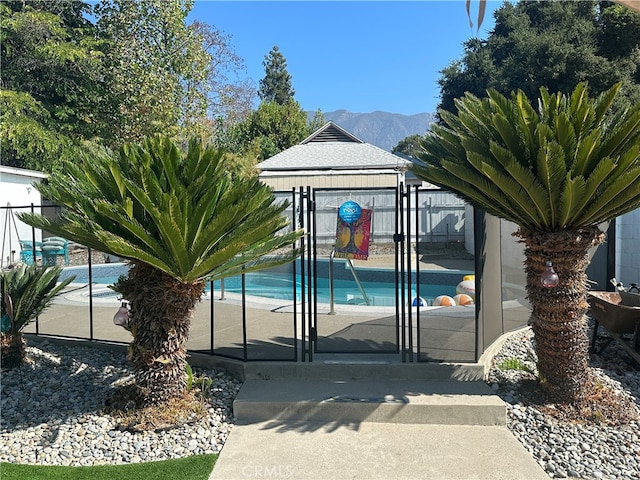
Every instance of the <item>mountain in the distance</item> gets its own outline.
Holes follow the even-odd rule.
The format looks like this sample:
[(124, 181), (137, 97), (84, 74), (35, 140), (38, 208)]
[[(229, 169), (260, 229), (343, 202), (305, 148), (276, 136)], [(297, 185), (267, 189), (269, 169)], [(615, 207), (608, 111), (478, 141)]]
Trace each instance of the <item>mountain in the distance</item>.
[[(423, 135), (429, 130), (430, 124), (435, 122), (435, 114), (429, 113), (423, 113), (411, 115), (398, 114), (379, 111), (368, 113), (354, 113), (344, 110), (339, 110), (331, 112), (322, 112), (326, 121), (332, 121), (347, 131), (363, 141), (369, 143), (390, 152), (402, 139), (414, 134)], [(307, 112), (309, 119), (313, 118), (315, 112)]]

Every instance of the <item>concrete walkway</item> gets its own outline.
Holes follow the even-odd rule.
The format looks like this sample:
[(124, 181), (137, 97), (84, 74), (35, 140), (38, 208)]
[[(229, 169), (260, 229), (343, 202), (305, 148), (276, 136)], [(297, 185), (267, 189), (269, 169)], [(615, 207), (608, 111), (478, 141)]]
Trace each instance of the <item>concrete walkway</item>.
[[(519, 480), (543, 480), (549, 477), (506, 427), (506, 406), (483, 382), (446, 379), (416, 378), (415, 369), (409, 368), (404, 378), (389, 378), (379, 366), (367, 365), (360, 369), (351, 364), (346, 375), (329, 378), (311, 378), (298, 369), (293, 376), (272, 378), (276, 368), (260, 371), (258, 375), (247, 378), (234, 403), (234, 413), (237, 418), (210, 477), (214, 480), (278, 479), (341, 480), (407, 479), (460, 480), (472, 479)], [(381, 375), (370, 375), (376, 369)], [(315, 365), (308, 373), (318, 369)]]
[(463, 480), (467, 479), (498, 480), (545, 480), (549, 478), (506, 427), (492, 426), (438, 425), (383, 423), (361, 423), (357, 425), (335, 425), (323, 423), (299, 422), (280, 423), (267, 421), (251, 424), (238, 423), (234, 426), (210, 477), (215, 480), (279, 479), (340, 480), (399, 480), (404, 479)]

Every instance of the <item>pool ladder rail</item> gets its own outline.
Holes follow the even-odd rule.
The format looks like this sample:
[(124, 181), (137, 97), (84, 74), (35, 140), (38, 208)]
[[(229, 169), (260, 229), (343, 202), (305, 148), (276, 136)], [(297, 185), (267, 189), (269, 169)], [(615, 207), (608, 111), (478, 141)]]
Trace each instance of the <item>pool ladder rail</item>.
[[(334, 307), (334, 263), (335, 249), (332, 249), (329, 258), (329, 292), (330, 308), (329, 315), (335, 315), (336, 313)], [(369, 306), (370, 302), (368, 297), (358, 277), (357, 273), (353, 264), (352, 263), (350, 258), (346, 258), (346, 264), (350, 269), (357, 285), (364, 299), (367, 306)]]

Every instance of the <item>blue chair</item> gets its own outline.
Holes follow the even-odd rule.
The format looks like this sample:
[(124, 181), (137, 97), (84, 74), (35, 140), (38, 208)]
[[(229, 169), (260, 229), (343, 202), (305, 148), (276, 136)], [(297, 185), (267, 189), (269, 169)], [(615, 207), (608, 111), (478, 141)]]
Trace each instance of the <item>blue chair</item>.
[(69, 265), (69, 259), (68, 240), (60, 237), (50, 237), (43, 239), (41, 248), (42, 250), (43, 265), (53, 266), (57, 265), (57, 257), (60, 256), (64, 258), (65, 265)]
[[(21, 249), (20, 254), (20, 261), (28, 265), (32, 265), (34, 261), (34, 250), (32, 241), (24, 240), (19, 240), (20, 245)], [(35, 255), (36, 259), (42, 257), (42, 252), (41, 248), (42, 246), (41, 242), (35, 242)]]

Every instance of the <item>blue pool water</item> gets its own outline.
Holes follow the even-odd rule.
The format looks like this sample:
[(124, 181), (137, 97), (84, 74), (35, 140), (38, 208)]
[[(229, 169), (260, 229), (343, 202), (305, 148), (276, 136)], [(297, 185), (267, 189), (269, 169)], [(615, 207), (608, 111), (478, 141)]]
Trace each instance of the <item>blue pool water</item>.
[[(272, 270), (250, 273), (245, 275), (245, 293), (248, 295), (289, 301), (293, 301), (294, 292), (292, 271)], [(396, 301), (393, 272), (364, 270), (358, 272), (364, 290), (369, 300), (369, 305), (378, 306), (394, 306)], [(436, 271), (432, 272), (420, 272), (427, 278), (438, 283), (426, 283), (422, 281), (420, 285), (420, 296), (429, 304), (439, 295), (455, 296), (457, 283), (462, 280), (462, 276), (471, 272), (447, 272)], [(345, 273), (343, 268), (336, 268), (334, 280), (334, 300), (336, 304), (366, 305), (365, 301), (350, 272)], [(116, 282), (119, 276), (125, 274), (128, 268), (124, 263), (95, 265), (92, 268), (92, 280), (94, 284), (110, 285)], [(82, 267), (68, 267), (63, 269), (60, 280), (75, 275), (74, 283), (89, 284), (88, 267)], [(329, 282), (326, 274), (321, 278), (322, 272), (318, 273), (318, 303), (329, 303)], [(237, 276), (224, 279), (224, 292), (242, 293), (241, 277)], [(296, 301), (301, 300), (302, 283), (300, 273), (296, 274)], [(221, 282), (217, 280), (214, 284), (214, 292), (221, 292)], [(210, 291), (210, 282), (207, 282), (206, 290)], [(414, 284), (412, 298), (416, 291)], [(335, 278), (341, 275), (348, 278)], [(305, 288), (309, 287), (305, 282)]]

